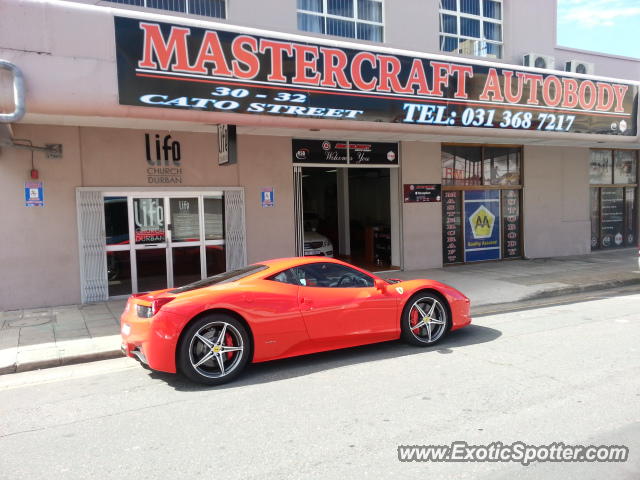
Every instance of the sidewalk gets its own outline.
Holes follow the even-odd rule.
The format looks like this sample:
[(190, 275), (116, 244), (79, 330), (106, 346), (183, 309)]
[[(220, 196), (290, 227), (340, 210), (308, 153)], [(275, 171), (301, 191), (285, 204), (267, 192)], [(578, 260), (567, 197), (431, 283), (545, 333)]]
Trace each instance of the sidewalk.
[[(638, 284), (640, 289), (637, 248), (588, 255), (453, 266), (442, 269), (396, 272), (382, 275), (389, 278), (432, 278), (456, 287), (468, 296), (472, 303), (472, 314), (478, 314), (488, 310), (489, 306), (560, 295)], [(125, 300), (117, 300), (103, 303), (8, 311), (0, 312), (0, 374), (17, 372), (116, 357), (120, 356), (119, 316), (124, 308)]]

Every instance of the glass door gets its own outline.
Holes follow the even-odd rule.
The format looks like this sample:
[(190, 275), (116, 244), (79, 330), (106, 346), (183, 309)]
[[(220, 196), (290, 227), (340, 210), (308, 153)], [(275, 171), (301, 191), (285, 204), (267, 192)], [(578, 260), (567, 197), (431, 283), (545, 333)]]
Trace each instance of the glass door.
[(172, 195), (163, 193), (159, 194), (107, 194), (103, 197), (105, 216), (105, 237), (108, 290), (109, 297), (181, 286), (226, 271), (224, 201), (223, 192), (213, 192), (197, 195)]
[(181, 286), (202, 279), (203, 275), (201, 250), (202, 242), (200, 203), (198, 197), (186, 197), (184, 198), (168, 198), (170, 215), (169, 229), (170, 233), (169, 250), (169, 271), (170, 287)]
[(204, 216), (203, 229), (204, 240), (203, 251), (204, 251), (203, 262), (204, 271), (202, 276), (207, 277), (226, 271), (225, 234), (224, 226), (225, 222), (224, 214), (225, 210), (223, 195), (209, 195), (202, 198)]
[(133, 255), (132, 263), (134, 267), (133, 283), (134, 291), (142, 292), (161, 289), (169, 287), (168, 280), (167, 224), (165, 215), (166, 209), (166, 197), (132, 197), (130, 201), (130, 210), (132, 218), (133, 235), (134, 239), (132, 255)]

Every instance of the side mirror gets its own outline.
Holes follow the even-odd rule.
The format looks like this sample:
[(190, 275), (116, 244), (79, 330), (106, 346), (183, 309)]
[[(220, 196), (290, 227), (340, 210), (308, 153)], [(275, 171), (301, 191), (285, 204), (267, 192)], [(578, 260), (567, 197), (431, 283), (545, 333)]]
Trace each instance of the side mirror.
[(387, 286), (387, 282), (381, 279), (377, 278), (376, 280), (375, 278), (375, 287), (382, 292), (386, 292)]

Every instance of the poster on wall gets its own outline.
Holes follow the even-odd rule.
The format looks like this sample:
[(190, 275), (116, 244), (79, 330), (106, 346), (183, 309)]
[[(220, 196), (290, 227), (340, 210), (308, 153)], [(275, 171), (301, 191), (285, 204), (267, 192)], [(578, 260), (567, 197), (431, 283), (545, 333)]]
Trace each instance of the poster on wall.
[(441, 202), (441, 184), (404, 184), (404, 203), (436, 202)]
[(501, 255), (500, 214), (500, 190), (471, 190), (464, 193), (464, 261), (469, 262), (500, 259)]
[(624, 199), (623, 188), (601, 188), (601, 248), (614, 248), (622, 246), (624, 242)]
[(445, 191), (443, 194), (443, 259), (444, 264), (461, 263), (464, 261), (462, 213), (462, 191)]
[(44, 207), (43, 182), (27, 182), (24, 184), (25, 198), (25, 206), (30, 207)]
[(171, 238), (172, 242), (181, 241), (194, 241), (200, 239), (200, 230), (198, 202), (197, 198), (187, 198), (177, 199), (173, 198), (170, 200), (171, 220), (170, 228), (172, 229)]
[(502, 207), (503, 229), (503, 258), (516, 258), (522, 256), (521, 247), (520, 229), (519, 190), (502, 190)]
[(149, 244), (164, 243), (166, 240), (165, 225), (164, 202), (162, 198), (133, 198), (133, 204), (135, 244)]
[(632, 136), (637, 134), (637, 85), (620, 81), (579, 77), (567, 72), (552, 72), (515, 66), (474, 62), (460, 58), (424, 55), (391, 55), (388, 51), (372, 45), (365, 50), (330, 40), (292, 38), (275, 33), (265, 36), (222, 28), (207, 28), (114, 16), (119, 104), (124, 105), (290, 118), (359, 121), (505, 130), (538, 131), (550, 135), (562, 133)]
[(274, 189), (271, 187), (265, 187), (267, 188), (262, 188), (261, 193), (261, 206), (264, 208), (273, 207), (275, 206)]

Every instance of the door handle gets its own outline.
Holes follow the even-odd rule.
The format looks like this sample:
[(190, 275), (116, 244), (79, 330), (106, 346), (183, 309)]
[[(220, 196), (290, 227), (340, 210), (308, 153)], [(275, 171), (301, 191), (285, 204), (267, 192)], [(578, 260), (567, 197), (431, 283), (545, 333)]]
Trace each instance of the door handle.
[(299, 300), (299, 302), (301, 306), (305, 306), (309, 309), (312, 309), (313, 301), (307, 298), (301, 297)]

